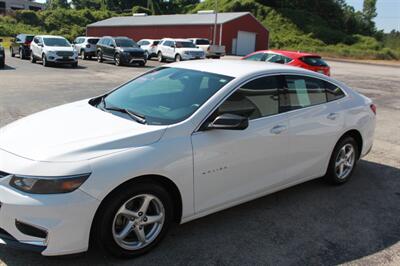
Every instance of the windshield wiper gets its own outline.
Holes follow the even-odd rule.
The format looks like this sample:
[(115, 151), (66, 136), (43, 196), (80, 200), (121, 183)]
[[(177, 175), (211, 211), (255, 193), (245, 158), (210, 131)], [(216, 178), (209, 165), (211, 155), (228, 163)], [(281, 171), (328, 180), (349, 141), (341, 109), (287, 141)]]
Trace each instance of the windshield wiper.
[(124, 113), (128, 115), (134, 120), (142, 124), (146, 124), (146, 119), (144, 115), (137, 113), (131, 110), (125, 108), (121, 108), (112, 106), (108, 107), (106, 104), (105, 99), (105, 97), (102, 97), (101, 101), (103, 104), (103, 108), (106, 110), (119, 112)]

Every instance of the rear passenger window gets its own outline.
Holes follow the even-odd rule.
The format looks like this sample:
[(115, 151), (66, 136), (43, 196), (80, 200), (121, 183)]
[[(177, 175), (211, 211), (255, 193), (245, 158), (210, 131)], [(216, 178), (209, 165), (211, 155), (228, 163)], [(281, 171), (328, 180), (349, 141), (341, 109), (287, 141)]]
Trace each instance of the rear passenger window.
[(324, 81), (317, 79), (308, 77), (300, 76), (286, 76), (286, 83), (288, 91), (289, 98), (290, 104), (292, 110), (302, 108), (327, 102), (327, 98), (325, 90)]
[(255, 119), (272, 115), (279, 113), (279, 93), (282, 86), (281, 78), (278, 76), (274, 76), (270, 77), (265, 77), (256, 79), (245, 84), (230, 96), (218, 109), (218, 116), (225, 113), (241, 115), (250, 119)]
[(344, 97), (345, 95), (343, 91), (337, 86), (333, 84), (328, 82), (324, 82), (325, 84), (326, 92), (327, 96), (327, 100), (330, 101), (336, 100)]
[(264, 61), (265, 59), (265, 53), (258, 53), (251, 55), (245, 58), (244, 60), (253, 61)]

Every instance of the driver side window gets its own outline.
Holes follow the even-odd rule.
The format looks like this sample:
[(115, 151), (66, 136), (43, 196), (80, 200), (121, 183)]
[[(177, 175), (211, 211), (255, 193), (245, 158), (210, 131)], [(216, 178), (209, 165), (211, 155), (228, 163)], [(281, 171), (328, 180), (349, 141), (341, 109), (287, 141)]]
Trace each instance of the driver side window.
[(283, 81), (281, 76), (271, 76), (267, 77), (264, 77), (253, 80), (245, 84), (238, 89), (227, 99), (220, 106), (217, 110), (216, 116), (228, 113), (230, 114), (234, 114), (249, 118), (250, 120), (274, 115), (279, 113), (280, 92), (283, 87)]

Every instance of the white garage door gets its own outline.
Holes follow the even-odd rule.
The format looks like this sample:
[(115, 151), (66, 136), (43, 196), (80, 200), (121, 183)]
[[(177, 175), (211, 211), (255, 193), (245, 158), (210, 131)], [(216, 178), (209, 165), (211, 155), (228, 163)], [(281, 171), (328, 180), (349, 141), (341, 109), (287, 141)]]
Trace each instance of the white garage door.
[(239, 55), (246, 55), (255, 51), (256, 39), (256, 33), (251, 32), (239, 31), (238, 34), (237, 39), (236, 50), (236, 54)]

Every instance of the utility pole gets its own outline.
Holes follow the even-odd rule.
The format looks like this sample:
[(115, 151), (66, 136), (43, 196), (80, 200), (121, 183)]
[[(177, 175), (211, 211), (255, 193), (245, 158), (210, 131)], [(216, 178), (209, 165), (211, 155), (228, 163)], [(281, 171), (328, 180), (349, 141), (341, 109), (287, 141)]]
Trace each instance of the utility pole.
[(215, 0), (215, 5), (214, 9), (215, 17), (214, 27), (213, 34), (213, 45), (217, 44), (216, 43), (217, 26), (218, 12), (218, 0)]

